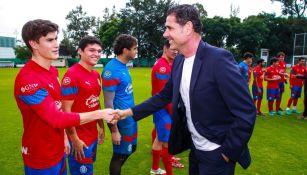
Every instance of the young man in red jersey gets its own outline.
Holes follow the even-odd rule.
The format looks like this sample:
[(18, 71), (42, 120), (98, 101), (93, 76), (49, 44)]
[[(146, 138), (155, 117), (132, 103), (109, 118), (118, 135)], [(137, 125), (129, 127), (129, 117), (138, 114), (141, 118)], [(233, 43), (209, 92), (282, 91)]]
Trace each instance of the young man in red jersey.
[(267, 86), (267, 99), (268, 101), (269, 115), (274, 117), (275, 113), (273, 110), (273, 104), (275, 99), (276, 101), (276, 114), (277, 114), (281, 116), (284, 114), (280, 111), (279, 112), (280, 102), (280, 90), (278, 84), (280, 77), (278, 70), (278, 59), (274, 57), (274, 58), (271, 59), (271, 66), (269, 66), (266, 70), (264, 78), (265, 81), (268, 81)]
[(288, 104), (286, 110), (286, 114), (289, 115), (291, 114), (290, 108), (293, 101), (292, 112), (298, 114), (301, 113), (296, 110), (296, 106), (298, 101), (298, 98), (300, 98), (303, 84), (304, 84), (304, 80), (300, 78), (303, 77), (305, 73), (305, 59), (302, 57), (300, 57), (297, 64), (292, 67), (290, 75), (290, 82), (291, 96), (289, 100), (288, 99)]
[[(94, 67), (100, 59), (102, 47), (100, 40), (92, 36), (85, 36), (80, 40), (78, 48), (78, 54), (80, 55), (80, 59), (79, 63), (72, 66), (65, 74), (62, 80), (62, 96), (63, 110), (66, 112), (88, 112), (100, 109), (100, 104), (99, 99), (101, 88), (100, 74), (94, 70)], [(68, 128), (66, 129), (66, 133), (68, 134), (72, 150), (70, 155), (68, 157), (68, 161), (71, 174), (76, 175), (80, 174), (89, 175), (93, 174), (93, 164), (96, 158), (97, 144), (103, 143), (104, 137), (104, 127), (103, 120), (97, 120), (84, 125)], [(99, 135), (97, 129), (97, 122), (99, 126)]]
[[(284, 84), (286, 83), (286, 79), (290, 76), (286, 73), (286, 62), (284, 61), (285, 57), (285, 53), (283, 52), (278, 52), (277, 56), (278, 60), (278, 68), (279, 74), (281, 78), (278, 83), (280, 90), (280, 102), (278, 103), (281, 103), (282, 97), (284, 90)], [(279, 110), (282, 111), (281, 107)]]
[(62, 104), (61, 101), (61, 93), (57, 69), (51, 66), (51, 62), (59, 57), (59, 45), (57, 41), (58, 29), (58, 25), (46, 20), (37, 19), (26, 23), (22, 29), (22, 36), (24, 41), (32, 53), (32, 57), (25, 66), (21, 69), (16, 78), (15, 82), (14, 93), (17, 104), (21, 112), (23, 119), (24, 132), (22, 139), (22, 154), (24, 162), (24, 170), (26, 175), (63, 175), (67, 174), (64, 147), (64, 128), (87, 123), (99, 119), (103, 119), (109, 122), (113, 121), (115, 112), (111, 109), (99, 110), (83, 113), (66, 113), (61, 111)]
[(257, 61), (257, 65), (254, 69), (253, 71), (254, 79), (252, 87), (252, 92), (254, 100), (255, 105), (257, 109), (257, 115), (259, 116), (263, 116), (263, 113), (261, 111), (261, 105), (263, 94), (263, 83), (264, 73), (263, 71), (264, 61), (265, 60), (261, 59)]
[[(171, 112), (172, 114), (171, 104), (168, 104), (165, 108), (153, 114), (153, 119), (155, 126), (154, 132), (156, 132), (152, 147), (152, 167), (150, 173), (153, 174), (162, 174), (173, 175), (172, 166), (173, 162), (172, 157), (168, 152), (168, 141), (170, 132), (171, 124)], [(165, 41), (163, 49), (163, 55), (157, 60), (152, 69), (151, 79), (152, 81), (152, 95), (154, 95), (161, 91), (167, 82), (170, 77), (172, 64), (178, 51), (170, 49), (169, 41)], [(159, 168), (160, 156), (162, 154), (162, 159), (166, 172)], [(184, 166), (177, 161), (176, 163), (181, 165), (180, 168)]]

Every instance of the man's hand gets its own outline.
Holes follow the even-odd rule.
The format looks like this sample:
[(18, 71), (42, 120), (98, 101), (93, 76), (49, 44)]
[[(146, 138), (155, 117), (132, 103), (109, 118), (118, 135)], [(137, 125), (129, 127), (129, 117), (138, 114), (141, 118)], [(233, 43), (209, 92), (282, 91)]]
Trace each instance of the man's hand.
[(221, 154), (224, 159), (227, 163), (229, 162), (229, 158), (225, 155), (223, 153)]
[(121, 134), (118, 132), (112, 132), (112, 143), (116, 145), (120, 145), (121, 138)]
[(101, 118), (107, 122), (108, 123), (116, 124), (115, 123), (120, 119), (118, 119), (119, 117), (117, 116), (118, 112), (117, 111), (110, 108), (105, 108), (107, 109), (100, 110), (100, 114)]
[(64, 139), (64, 151), (66, 154), (67, 155), (71, 154), (70, 153), (70, 146), (67, 136), (65, 136)]
[(133, 114), (132, 110), (129, 108), (130, 109), (122, 110), (117, 109), (116, 111), (118, 116), (120, 120), (127, 118), (128, 116), (132, 116)]
[(79, 139), (70, 140), (72, 141), (72, 154), (73, 154), (75, 159), (78, 160), (83, 160), (81, 159), (85, 158), (84, 152), (83, 148), (84, 148), (88, 149), (87, 145), (81, 140)]
[(104, 129), (100, 128), (98, 138), (98, 144), (102, 144), (103, 143), (105, 138), (105, 134)]

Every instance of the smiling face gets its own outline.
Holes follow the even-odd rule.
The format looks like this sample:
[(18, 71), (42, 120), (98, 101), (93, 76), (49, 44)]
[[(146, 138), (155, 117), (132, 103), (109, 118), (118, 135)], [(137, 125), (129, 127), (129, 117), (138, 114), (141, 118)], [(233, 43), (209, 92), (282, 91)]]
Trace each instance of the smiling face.
[(98, 62), (101, 56), (101, 53), (102, 49), (100, 45), (95, 43), (96, 44), (88, 44), (83, 50), (80, 48), (79, 47), (78, 52), (80, 56), (80, 61), (90, 66), (95, 66)]
[(185, 25), (183, 25), (183, 26), (178, 23), (177, 23), (175, 15), (171, 15), (167, 16), (165, 25), (166, 29), (163, 35), (165, 38), (169, 40), (170, 45), (170, 49), (177, 50), (180, 52), (180, 51), (187, 41), (188, 40), (188, 36), (186, 34), (187, 30), (187, 26)]
[(50, 32), (45, 36), (40, 37), (38, 41), (30, 40), (29, 43), (30, 44), (33, 51), (33, 55), (37, 57), (41, 57), (48, 60), (56, 60), (59, 56), (59, 44), (57, 40), (58, 39), (57, 34), (59, 33), (55, 32)]

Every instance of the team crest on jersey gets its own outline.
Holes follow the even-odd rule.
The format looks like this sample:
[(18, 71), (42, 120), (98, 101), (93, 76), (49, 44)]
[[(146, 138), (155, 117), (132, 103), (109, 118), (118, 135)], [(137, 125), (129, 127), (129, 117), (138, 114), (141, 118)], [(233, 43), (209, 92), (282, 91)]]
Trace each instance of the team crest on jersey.
[(55, 105), (57, 106), (57, 109), (61, 110), (62, 105), (61, 101), (55, 101)]
[(106, 70), (103, 76), (105, 77), (103, 78), (110, 78), (112, 74), (111, 71), (107, 70), (107, 72)]
[(86, 174), (87, 172), (87, 167), (84, 165), (80, 166), (80, 170), (79, 168), (81, 174)]
[(21, 87), (21, 91), (22, 93), (27, 92), (29, 92), (37, 89), (38, 88), (38, 84), (27, 84), (29, 85), (25, 85), (24, 87)]
[(63, 85), (67, 85), (70, 84), (71, 80), (69, 77), (65, 77), (62, 82)]
[(159, 71), (162, 73), (165, 73), (166, 71), (166, 67), (160, 67)]

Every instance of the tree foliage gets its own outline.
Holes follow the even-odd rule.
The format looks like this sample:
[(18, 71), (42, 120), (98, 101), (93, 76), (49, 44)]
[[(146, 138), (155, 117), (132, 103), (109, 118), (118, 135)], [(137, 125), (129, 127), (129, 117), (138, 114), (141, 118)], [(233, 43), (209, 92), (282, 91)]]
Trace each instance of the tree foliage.
[(71, 40), (72, 46), (76, 49), (81, 38), (87, 35), (91, 32), (93, 33), (96, 29), (96, 17), (91, 16), (87, 16), (87, 13), (83, 11), (83, 9), (81, 5), (79, 6), (78, 6), (67, 14), (66, 19), (68, 21), (67, 28), (67, 35)]
[(17, 58), (23, 59), (27, 59), (31, 58), (32, 54), (30, 50), (27, 46), (18, 46), (14, 48), (14, 51)]
[(305, 11), (307, 6), (307, 0), (271, 0), (272, 2), (276, 1), (282, 3), (282, 14), (285, 15), (295, 16), (299, 18), (303, 17), (305, 15)]

